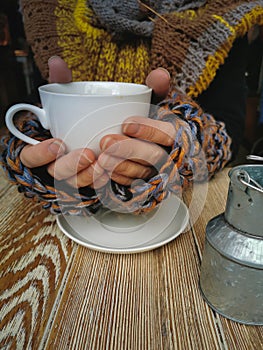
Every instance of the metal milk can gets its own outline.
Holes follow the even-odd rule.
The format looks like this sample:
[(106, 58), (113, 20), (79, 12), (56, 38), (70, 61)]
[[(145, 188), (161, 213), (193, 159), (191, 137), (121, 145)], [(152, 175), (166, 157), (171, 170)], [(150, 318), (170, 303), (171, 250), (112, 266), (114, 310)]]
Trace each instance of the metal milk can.
[(225, 212), (209, 221), (206, 228), (206, 238), (200, 276), (200, 289), (205, 300), (213, 310), (230, 319), (244, 324), (263, 325), (263, 165), (241, 165), (233, 168), (229, 173), (230, 181)]

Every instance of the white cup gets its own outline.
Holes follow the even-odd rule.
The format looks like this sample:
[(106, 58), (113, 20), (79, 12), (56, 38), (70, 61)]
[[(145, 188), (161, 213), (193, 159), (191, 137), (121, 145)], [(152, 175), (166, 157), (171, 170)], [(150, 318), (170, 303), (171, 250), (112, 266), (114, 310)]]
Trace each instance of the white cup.
[(12, 106), (6, 113), (6, 124), (11, 133), (20, 139), (30, 144), (37, 144), (39, 141), (27, 136), (18, 130), (13, 121), (14, 115), (20, 111), (28, 111), (35, 114), (44, 128), (50, 130), (52, 136), (63, 140), (69, 151), (74, 149), (86, 147), (92, 149), (97, 156), (100, 152), (99, 141), (105, 134), (117, 134), (121, 133), (121, 124), (128, 116), (139, 116), (148, 117), (151, 97), (151, 89), (144, 85), (130, 83), (112, 82), (75, 82), (66, 84), (49, 84), (39, 87), (39, 91), (41, 102), (43, 109), (32, 105), (23, 103)]

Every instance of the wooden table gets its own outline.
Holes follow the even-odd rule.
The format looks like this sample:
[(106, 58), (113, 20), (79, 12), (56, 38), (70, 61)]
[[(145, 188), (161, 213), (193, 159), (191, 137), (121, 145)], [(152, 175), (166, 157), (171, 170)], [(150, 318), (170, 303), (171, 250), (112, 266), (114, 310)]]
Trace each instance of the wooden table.
[[(227, 169), (210, 181), (204, 208), (199, 218), (192, 227), (170, 243), (160, 248), (145, 253), (122, 255), (97, 252), (76, 244), (61, 233), (56, 224), (55, 217), (42, 210), (40, 206), (18, 194), (16, 188), (9, 185), (1, 171), (0, 184), (1, 205), (0, 248), (1, 273), (0, 286), (0, 349), (129, 349), (133, 350), (142, 349), (210, 349), (263, 349), (263, 327), (242, 325), (226, 319), (212, 311), (202, 299), (198, 283), (205, 236), (205, 228), (209, 219), (224, 211), (228, 185)], [(189, 201), (189, 196), (186, 196), (185, 202)]]

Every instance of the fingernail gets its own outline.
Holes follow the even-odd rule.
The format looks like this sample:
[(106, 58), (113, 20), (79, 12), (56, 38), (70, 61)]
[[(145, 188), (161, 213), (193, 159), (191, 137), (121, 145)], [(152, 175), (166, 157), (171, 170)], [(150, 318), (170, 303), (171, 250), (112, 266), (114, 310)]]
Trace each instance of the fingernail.
[(59, 56), (55, 55), (53, 56), (51, 56), (48, 60), (48, 64), (54, 59), (61, 58)]
[(91, 164), (95, 161), (91, 159), (85, 154), (87, 153), (81, 153), (81, 159), (82, 157), (86, 160)]
[(165, 72), (169, 78), (170, 80), (171, 76), (168, 70), (162, 67), (160, 67), (156, 68)]
[(56, 155), (61, 155), (65, 153), (65, 148), (63, 144), (64, 143), (62, 143), (58, 141), (55, 141), (51, 143), (48, 148), (50, 152)]
[(134, 135), (138, 132), (140, 127), (139, 124), (132, 123), (128, 123), (123, 125), (123, 132), (130, 135)]
[(110, 137), (105, 137), (101, 143), (101, 150), (104, 151), (105, 151), (107, 147), (110, 143), (112, 140), (112, 138)]

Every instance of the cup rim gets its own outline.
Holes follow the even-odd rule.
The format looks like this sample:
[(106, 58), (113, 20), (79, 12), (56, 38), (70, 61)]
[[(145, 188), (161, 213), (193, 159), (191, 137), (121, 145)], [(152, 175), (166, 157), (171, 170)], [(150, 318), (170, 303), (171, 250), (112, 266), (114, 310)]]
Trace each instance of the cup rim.
[(69, 86), (70, 85), (90, 85), (94, 84), (104, 86), (102, 85), (123, 86), (130, 86), (139, 88), (141, 90), (134, 92), (130, 92), (126, 94), (120, 94), (119, 96), (133, 96), (145, 94), (153, 92), (151, 88), (144, 84), (130, 83), (126, 82), (104, 81), (76, 81), (78, 82), (62, 83), (51, 83), (43, 85), (42, 85), (38, 88), (39, 92), (44, 93), (42, 92), (47, 93), (52, 95), (56, 95), (79, 96), (83, 96), (102, 97), (100, 96), (107, 97), (117, 96), (119, 95), (117, 94), (98, 94), (94, 93), (92, 95), (74, 92), (67, 93), (69, 92), (54, 91), (50, 91), (50, 89), (65, 87)]

